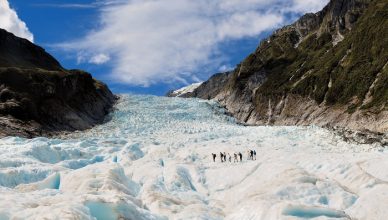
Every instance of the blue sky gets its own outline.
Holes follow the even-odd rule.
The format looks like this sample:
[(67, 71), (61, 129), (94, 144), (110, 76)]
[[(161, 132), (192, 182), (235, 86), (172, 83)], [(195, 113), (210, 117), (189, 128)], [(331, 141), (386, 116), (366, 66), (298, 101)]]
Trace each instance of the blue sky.
[[(135, 93), (163, 95), (170, 89), (178, 88), (189, 83), (205, 80), (214, 73), (232, 68), (255, 50), (260, 41), (278, 27), (292, 22), (303, 13), (320, 10), (328, 0), (295, 0), (291, 1), (275, 0), (271, 1), (257, 0), (200, 0), (196, 1), (184, 0), (130, 0), (36, 0), (32, 1), (18, 0), (9, 0), (10, 10), (15, 11), (20, 21), (13, 21), (27, 24), (24, 30), (20, 30), (20, 35), (27, 31), (33, 35), (33, 42), (43, 47), (61, 62), (64, 67), (70, 69), (83, 69), (93, 74), (94, 77), (105, 82), (116, 93)], [(7, 26), (3, 27), (17, 34), (20, 25), (2, 24)]]

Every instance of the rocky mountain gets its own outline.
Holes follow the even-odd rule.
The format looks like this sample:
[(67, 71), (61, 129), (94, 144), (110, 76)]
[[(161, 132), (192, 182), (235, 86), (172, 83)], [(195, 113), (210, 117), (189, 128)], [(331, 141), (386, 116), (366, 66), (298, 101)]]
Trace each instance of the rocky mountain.
[(294, 23), (276, 31), (269, 37), (261, 42), (258, 48), (237, 66), (233, 72), (215, 75), (192, 92), (184, 96), (217, 100), (227, 108), (229, 112), (242, 122), (249, 124), (262, 125), (308, 125), (313, 124), (321, 126), (340, 127), (356, 130), (367, 130), (375, 132), (388, 132), (388, 8), (388, 2), (384, 0), (331, 0), (327, 6), (320, 12), (307, 14)]
[(62, 131), (70, 131), (87, 129), (103, 121), (106, 115), (112, 107), (116, 99), (106, 85), (92, 78), (90, 74), (80, 70), (67, 70), (62, 67), (57, 60), (40, 47), (35, 45), (27, 40), (19, 38), (4, 30), (0, 29), (0, 137), (9, 135), (16, 136), (30, 137), (53, 134)]

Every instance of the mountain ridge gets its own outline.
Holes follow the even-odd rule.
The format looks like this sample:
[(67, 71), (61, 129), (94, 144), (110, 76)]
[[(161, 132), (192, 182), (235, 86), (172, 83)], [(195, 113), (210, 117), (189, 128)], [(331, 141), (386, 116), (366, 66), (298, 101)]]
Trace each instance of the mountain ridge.
[(65, 131), (85, 130), (97, 124), (102, 123), (115, 102), (116, 98), (105, 84), (92, 78), (90, 74), (80, 70), (68, 70), (62, 67), (59, 62), (42, 48), (37, 46), (25, 39), (20, 38), (0, 28), (0, 137), (5, 136), (19, 136), (26, 137), (47, 136)]
[(257, 49), (238, 65), (236, 69), (230, 73), (221, 75), (217, 74), (191, 93), (184, 96), (217, 100), (240, 121), (247, 124), (260, 125), (314, 125), (334, 127), (342, 127), (357, 130), (369, 130), (375, 132), (388, 132), (388, 71), (387, 67), (388, 59), (388, 42), (384, 36), (388, 36), (388, 4), (382, 0), (331, 0), (323, 10), (314, 14), (310, 13), (303, 16), (297, 21), (274, 32), (274, 34), (262, 41)]
[(0, 67), (8, 67), (31, 68), (39, 68), (47, 70), (60, 70), (58, 71), (65, 70), (58, 61), (44, 50), (45, 49), (34, 44), (26, 39), (20, 38), (11, 33), (10, 33), (5, 30), (0, 28)]

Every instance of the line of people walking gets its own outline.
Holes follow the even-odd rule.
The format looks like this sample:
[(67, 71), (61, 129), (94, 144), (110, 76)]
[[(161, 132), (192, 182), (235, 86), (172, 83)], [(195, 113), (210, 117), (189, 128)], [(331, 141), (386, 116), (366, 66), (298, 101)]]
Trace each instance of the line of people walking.
[[(232, 156), (228, 153), (224, 152), (220, 152), (219, 155), (222, 163), (225, 162), (229, 161), (231, 164), (232, 160)], [(234, 154), (233, 161), (234, 163), (238, 162), (242, 162), (243, 158), (243, 156), (241, 152), (235, 152)], [(248, 160), (256, 160), (256, 151), (254, 150), (248, 150)], [(213, 153), (212, 154), (213, 162), (216, 162), (217, 154)]]

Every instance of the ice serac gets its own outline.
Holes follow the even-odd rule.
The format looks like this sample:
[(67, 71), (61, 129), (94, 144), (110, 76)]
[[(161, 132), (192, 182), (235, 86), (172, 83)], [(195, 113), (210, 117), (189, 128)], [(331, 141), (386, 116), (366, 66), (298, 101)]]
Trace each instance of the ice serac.
[(84, 130), (102, 122), (114, 103), (116, 98), (111, 92), (106, 85), (92, 78), (90, 74), (80, 70), (67, 70), (62, 67), (57, 60), (40, 47), (35, 45), (27, 40), (19, 38), (4, 30), (0, 29), (0, 136), (16, 136), (31, 137), (43, 135), (48, 135), (56, 132), (65, 131)]
[(293, 24), (282, 28), (276, 31), (269, 37), (261, 42), (256, 51), (251, 54), (230, 74), (217, 74), (201, 85), (188, 96), (217, 100), (227, 108), (237, 119), (248, 124), (271, 125), (308, 125), (313, 124), (321, 126), (338, 127), (354, 130), (368, 130), (374, 132), (388, 133), (388, 37), (388, 2), (384, 0), (331, 0), (323, 10), (314, 14), (306, 14)]

